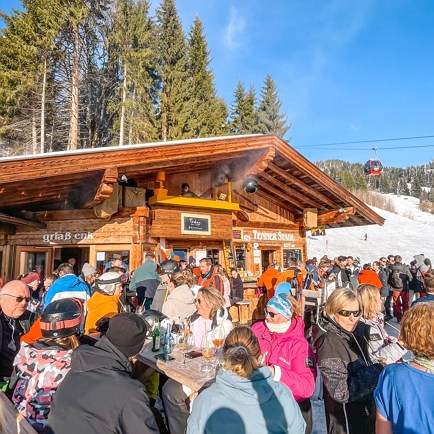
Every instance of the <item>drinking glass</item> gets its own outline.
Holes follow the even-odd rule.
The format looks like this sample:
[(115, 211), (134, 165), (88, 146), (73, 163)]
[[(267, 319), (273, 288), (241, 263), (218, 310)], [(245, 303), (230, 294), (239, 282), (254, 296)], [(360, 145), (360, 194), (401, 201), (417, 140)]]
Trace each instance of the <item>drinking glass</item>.
[(215, 366), (210, 362), (215, 353), (215, 346), (213, 342), (213, 338), (212, 333), (206, 333), (202, 340), (201, 350), (202, 354), (207, 361), (202, 363), (200, 368), (201, 372), (206, 374), (207, 377), (212, 376), (212, 372), (215, 371)]
[(220, 352), (219, 351), (219, 348), (223, 345), (225, 336), (223, 326), (218, 326), (214, 328), (212, 332), (213, 338), (213, 342), (216, 348), (216, 353)]
[(187, 321), (183, 321), (180, 326), (179, 329), (180, 336), (178, 342), (178, 347), (183, 353), (183, 362), (177, 366), (182, 369), (187, 368), (186, 355), (187, 351), (194, 342), (194, 339)]

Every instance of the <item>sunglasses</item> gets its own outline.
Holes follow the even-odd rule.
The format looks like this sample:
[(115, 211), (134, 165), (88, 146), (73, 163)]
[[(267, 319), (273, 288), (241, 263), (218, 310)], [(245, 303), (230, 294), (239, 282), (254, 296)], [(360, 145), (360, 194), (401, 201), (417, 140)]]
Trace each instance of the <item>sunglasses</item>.
[(202, 304), (202, 299), (200, 299), (196, 298), (195, 301), (197, 303), (200, 305)]
[(267, 315), (271, 317), (269, 318), (274, 318), (274, 317), (279, 314), (274, 312), (270, 312), (265, 308), (264, 307), (264, 312), (266, 317)]
[(16, 296), (9, 294), (1, 294), (4, 295), (9, 296), (15, 298), (15, 301), (18, 303), (20, 303), (25, 300), (27, 304), (28, 303), (29, 303), (31, 299), (30, 297)]
[(361, 316), (362, 312), (361, 310), (352, 311), (350, 310), (342, 310), (338, 312), (339, 315), (345, 317), (349, 317), (352, 315), (354, 316), (352, 317), (357, 317)]

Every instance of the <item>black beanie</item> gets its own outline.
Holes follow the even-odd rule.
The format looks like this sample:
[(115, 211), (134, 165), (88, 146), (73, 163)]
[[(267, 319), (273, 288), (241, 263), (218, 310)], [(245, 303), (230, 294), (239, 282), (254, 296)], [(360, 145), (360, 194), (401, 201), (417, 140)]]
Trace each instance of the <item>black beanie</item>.
[(143, 347), (146, 337), (147, 329), (145, 321), (138, 314), (125, 312), (126, 313), (121, 313), (111, 318), (109, 322), (109, 326), (106, 335), (110, 342), (126, 356), (129, 358), (138, 354)]

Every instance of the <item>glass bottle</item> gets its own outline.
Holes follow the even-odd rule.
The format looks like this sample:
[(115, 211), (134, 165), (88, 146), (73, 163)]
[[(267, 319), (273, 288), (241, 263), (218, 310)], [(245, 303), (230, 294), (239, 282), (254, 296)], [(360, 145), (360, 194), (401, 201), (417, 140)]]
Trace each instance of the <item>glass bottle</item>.
[(160, 342), (161, 344), (160, 337), (160, 333), (159, 320), (157, 319), (154, 324), (154, 326), (152, 336), (152, 350), (153, 352), (157, 352), (160, 351)]

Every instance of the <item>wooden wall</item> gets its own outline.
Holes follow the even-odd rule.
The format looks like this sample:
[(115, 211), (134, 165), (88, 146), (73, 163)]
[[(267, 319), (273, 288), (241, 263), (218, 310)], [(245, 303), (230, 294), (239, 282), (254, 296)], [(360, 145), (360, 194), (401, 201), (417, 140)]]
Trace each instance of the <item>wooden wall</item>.
[[(192, 208), (190, 209), (169, 208), (166, 207), (162, 208), (157, 208), (153, 211), (154, 217), (151, 229), (151, 237), (156, 238), (183, 240), (195, 239), (196, 240), (230, 240), (232, 237), (232, 213), (227, 211), (218, 212), (214, 210), (200, 210)], [(211, 235), (191, 234), (181, 234), (181, 213), (191, 213), (211, 217)]]

